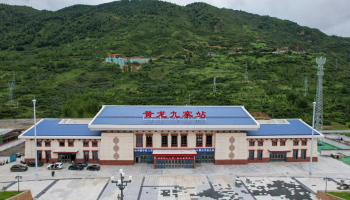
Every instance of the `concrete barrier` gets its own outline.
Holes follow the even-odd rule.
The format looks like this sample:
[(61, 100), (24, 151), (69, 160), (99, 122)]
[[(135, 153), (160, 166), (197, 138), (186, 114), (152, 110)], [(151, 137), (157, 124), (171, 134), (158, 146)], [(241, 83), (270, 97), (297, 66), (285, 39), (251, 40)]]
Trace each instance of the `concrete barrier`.
[(34, 199), (30, 190), (27, 190), (22, 193), (12, 197), (6, 200), (32, 200)]
[(321, 153), (320, 151), (321, 156), (330, 156), (332, 154), (334, 155), (340, 153), (346, 156), (350, 156), (350, 149), (321, 149)]
[(350, 149), (350, 145), (345, 144), (339, 141), (334, 140), (336, 139), (326, 138), (327, 137), (323, 138), (323, 142), (324, 142), (339, 148), (342, 149)]
[[(337, 197), (336, 196), (326, 193), (323, 191), (318, 190), (316, 196), (318, 199), (323, 200), (347, 200), (339, 197)], [(329, 191), (327, 190), (327, 192), (340, 192), (342, 192), (338, 190), (332, 191), (331, 190)]]

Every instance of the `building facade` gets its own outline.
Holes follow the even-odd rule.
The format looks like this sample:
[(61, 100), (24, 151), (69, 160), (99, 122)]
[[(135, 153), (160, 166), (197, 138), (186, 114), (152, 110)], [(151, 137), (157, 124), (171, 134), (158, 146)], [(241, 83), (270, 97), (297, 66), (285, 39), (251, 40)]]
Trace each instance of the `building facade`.
[[(198, 163), (213, 163), (219, 165), (226, 165), (265, 162), (305, 162), (310, 161), (311, 146), (314, 145), (312, 161), (317, 161), (317, 139), (324, 136), (320, 133), (314, 130), (314, 143), (311, 142), (312, 128), (300, 119), (287, 119), (255, 120), (243, 106), (104, 106), (92, 120), (52, 119), (43, 119), (37, 123), (37, 152), (39, 160), (43, 162), (78, 162), (82, 161), (104, 165), (131, 165), (144, 163), (151, 164), (156, 168), (195, 168)], [(26, 139), (26, 161), (33, 160), (35, 156), (34, 147), (34, 130), (32, 126), (19, 137)]]

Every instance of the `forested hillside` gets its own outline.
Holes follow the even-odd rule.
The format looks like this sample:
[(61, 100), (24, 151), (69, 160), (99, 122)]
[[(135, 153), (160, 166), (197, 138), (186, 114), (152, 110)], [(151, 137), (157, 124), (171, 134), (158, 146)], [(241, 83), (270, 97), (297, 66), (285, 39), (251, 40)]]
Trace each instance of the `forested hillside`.
[[(220, 9), (204, 3), (195, 3), (183, 6), (157, 1), (119, 1), (95, 6), (76, 5), (53, 12), (44, 10), (40, 11), (29, 7), (0, 4), (0, 118), (28, 118), (33, 116), (31, 99), (37, 98), (37, 114), (39, 118), (52, 117), (92, 117), (104, 104), (137, 105), (184, 105), (189, 103), (189, 95), (191, 95), (190, 105), (244, 105), (250, 112), (261, 111), (274, 118), (301, 118), (311, 123), (312, 105), (316, 91), (317, 69), (315, 58), (319, 56), (327, 56), (323, 86), (324, 92), (324, 125), (350, 123), (350, 97), (350, 71), (349, 38), (329, 36), (316, 29), (301, 26), (290, 21), (228, 9)], [(148, 63), (131, 63), (122, 68), (113, 63), (106, 63), (105, 59), (110, 52), (129, 57), (134, 56), (158, 58)], [(13, 80), (13, 69), (16, 73), (16, 85), (13, 91), (15, 104), (8, 104), (9, 88), (7, 84)], [(309, 94), (304, 96), (304, 79), (307, 75), (308, 80)], [(247, 62), (249, 82), (244, 82), (244, 67)], [(213, 93), (213, 80), (216, 76), (216, 94)], [(214, 52), (211, 57), (207, 52)]]

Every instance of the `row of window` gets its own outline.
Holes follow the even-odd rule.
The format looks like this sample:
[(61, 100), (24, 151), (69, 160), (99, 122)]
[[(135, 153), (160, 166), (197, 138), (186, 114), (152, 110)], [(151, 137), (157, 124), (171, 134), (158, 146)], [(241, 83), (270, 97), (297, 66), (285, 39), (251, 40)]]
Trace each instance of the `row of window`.
[[(51, 147), (51, 141), (46, 141), (44, 142), (45, 146), (46, 147)], [(68, 147), (74, 147), (74, 142), (72, 141), (68, 141)], [(89, 147), (89, 141), (83, 141), (83, 146), (85, 147)], [(98, 142), (96, 141), (92, 141), (92, 147), (98, 147)], [(59, 146), (61, 147), (65, 147), (65, 142), (63, 141), (59, 141)], [(40, 141), (38, 141), (37, 144), (38, 147), (42, 147), (42, 142)]]
[[(300, 150), (293, 150), (293, 159), (298, 159), (298, 151)], [(306, 150), (301, 150), (301, 159), (306, 159)], [(254, 160), (254, 151), (249, 151), (249, 160)], [(257, 160), (262, 160), (262, 153), (263, 151), (261, 150), (256, 151), (258, 152), (257, 158), (259, 159)]]
[[(141, 134), (137, 134), (136, 137), (136, 147), (143, 147), (143, 135)], [(196, 147), (203, 147), (203, 136), (202, 134), (198, 134), (197, 136), (196, 134)], [(153, 135), (149, 134), (147, 134), (146, 137), (146, 147), (153, 147)], [(172, 136), (171, 134), (171, 147), (178, 147), (178, 135), (173, 134)], [(183, 147), (187, 147), (187, 134), (181, 134), (180, 137), (181, 141), (180, 142), (180, 146)], [(161, 137), (161, 146), (164, 147), (168, 147), (168, 135), (163, 134)], [(206, 147), (212, 147), (212, 135), (206, 135)]]
[[(293, 146), (299, 146), (299, 141), (294, 141), (293, 144)], [(278, 142), (274, 141), (272, 141), (272, 146), (277, 146), (278, 144)], [(307, 141), (303, 141), (301, 142), (302, 146), (306, 146), (307, 145)], [(249, 142), (249, 146), (255, 146), (255, 141), (251, 142)], [(280, 146), (285, 146), (285, 141), (280, 141)], [(263, 146), (263, 142), (259, 141), (258, 142), (258, 146)]]

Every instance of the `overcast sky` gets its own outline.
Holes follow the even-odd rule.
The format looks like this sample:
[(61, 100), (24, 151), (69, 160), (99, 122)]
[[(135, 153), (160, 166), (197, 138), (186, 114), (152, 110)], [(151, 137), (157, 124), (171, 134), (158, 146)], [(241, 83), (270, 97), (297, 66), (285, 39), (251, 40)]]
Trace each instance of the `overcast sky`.
[[(329, 35), (336, 35), (346, 37), (350, 37), (350, 0), (202, 0), (202, 1), (217, 7), (222, 8), (222, 7), (236, 10), (240, 10), (261, 15), (268, 15), (272, 17), (276, 17), (282, 19), (287, 19), (295, 22), (303, 26), (307, 26), (312, 28), (316, 28)], [(40, 10), (44, 9), (51, 10), (56, 10), (76, 4), (82, 4), (95, 5), (103, 3), (111, 2), (111, 0), (0, 0), (0, 3), (4, 3), (12, 5), (26, 5)], [(180, 5), (185, 5), (193, 2), (197, 2), (199, 1), (187, 0), (165, 0)]]

